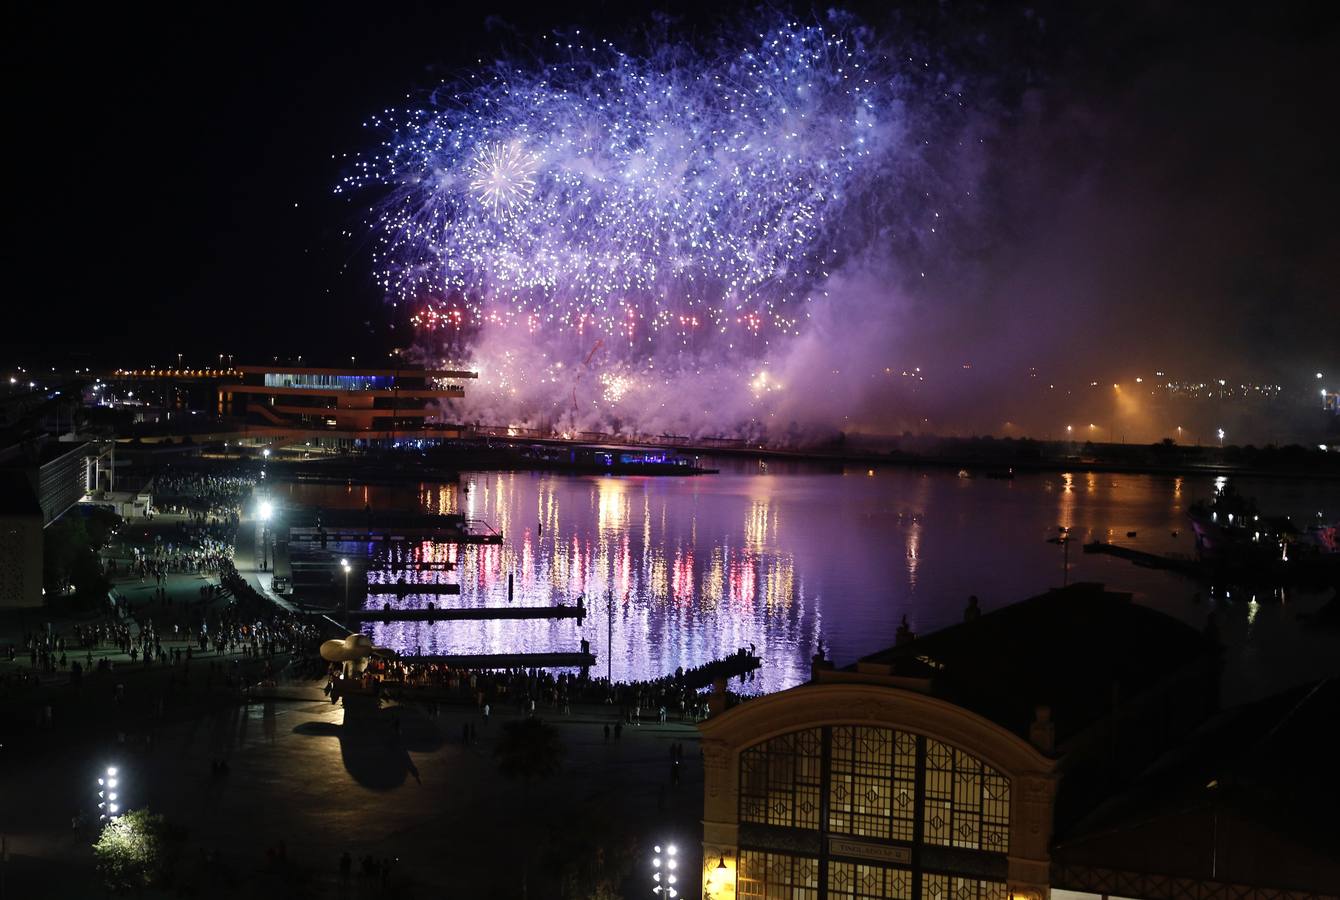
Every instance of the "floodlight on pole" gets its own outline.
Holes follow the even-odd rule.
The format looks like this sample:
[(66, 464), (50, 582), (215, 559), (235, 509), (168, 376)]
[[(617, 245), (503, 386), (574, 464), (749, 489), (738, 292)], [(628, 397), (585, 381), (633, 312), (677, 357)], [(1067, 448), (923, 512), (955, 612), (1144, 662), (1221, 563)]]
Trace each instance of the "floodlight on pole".
[(347, 623), (348, 617), (348, 606), (349, 576), (351, 571), (351, 567), (347, 558), (341, 558), (340, 563), (344, 573), (344, 598), (343, 609), (344, 617)]
[(652, 862), (653, 893), (658, 897), (675, 898), (680, 894), (675, 886), (678, 882), (677, 873), (678, 863), (676, 846), (672, 844), (663, 846), (658, 844), (654, 846), (654, 854)]
[(100, 821), (115, 821), (123, 805), (120, 801), (118, 788), (119, 784), (118, 771), (117, 766), (108, 766), (103, 776), (98, 777), (97, 804)]

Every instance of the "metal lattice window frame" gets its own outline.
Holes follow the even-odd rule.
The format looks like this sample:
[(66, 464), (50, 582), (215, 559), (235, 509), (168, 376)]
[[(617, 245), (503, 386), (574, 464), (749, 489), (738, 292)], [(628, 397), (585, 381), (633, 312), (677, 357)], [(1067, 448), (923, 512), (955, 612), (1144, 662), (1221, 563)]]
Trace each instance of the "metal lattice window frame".
[(822, 738), (820, 729), (809, 729), (782, 735), (745, 750), (740, 755), (740, 821), (818, 831), (820, 823), (820, 791), (822, 772)]

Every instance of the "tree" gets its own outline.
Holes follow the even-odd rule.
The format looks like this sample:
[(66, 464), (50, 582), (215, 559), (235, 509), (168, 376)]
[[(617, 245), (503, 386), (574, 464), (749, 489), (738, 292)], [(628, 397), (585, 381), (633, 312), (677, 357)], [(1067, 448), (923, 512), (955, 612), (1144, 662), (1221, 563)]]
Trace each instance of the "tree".
[(532, 717), (508, 723), (503, 726), (501, 738), (494, 747), (500, 773), (507, 777), (528, 783), (532, 780), (550, 777), (558, 771), (566, 754), (566, 748), (556, 728), (540, 719)]
[[(566, 748), (556, 728), (543, 720), (531, 717), (505, 724), (494, 750), (500, 772), (504, 777), (521, 781), (523, 795), (523, 811), (522, 822), (529, 824), (534, 821), (530, 813), (529, 795), (532, 782), (550, 777), (558, 771), (566, 754)], [(523, 899), (528, 896), (527, 875), (534, 841), (527, 839), (525, 855), (521, 867)]]
[(163, 878), (166, 868), (166, 853), (165, 848), (167, 829), (164, 818), (142, 809), (129, 812), (106, 824), (93, 848), (97, 869), (109, 890), (119, 892), (152, 886)]

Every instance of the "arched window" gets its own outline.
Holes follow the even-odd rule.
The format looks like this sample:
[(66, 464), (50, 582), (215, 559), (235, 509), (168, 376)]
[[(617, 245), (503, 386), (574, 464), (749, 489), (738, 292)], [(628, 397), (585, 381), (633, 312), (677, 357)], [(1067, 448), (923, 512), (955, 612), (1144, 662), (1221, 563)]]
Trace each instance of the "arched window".
[(741, 897), (836, 898), (864, 900), (875, 898), (950, 900), (1005, 900), (1011, 785), (1007, 777), (967, 751), (923, 735), (878, 726), (832, 725), (783, 734), (741, 751), (739, 769), (740, 866), (738, 888)]

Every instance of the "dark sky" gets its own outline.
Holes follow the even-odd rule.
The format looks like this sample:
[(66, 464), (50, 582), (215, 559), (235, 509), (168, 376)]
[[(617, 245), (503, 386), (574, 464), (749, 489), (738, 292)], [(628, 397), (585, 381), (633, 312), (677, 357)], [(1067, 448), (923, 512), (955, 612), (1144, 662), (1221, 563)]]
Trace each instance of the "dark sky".
[[(366, 253), (339, 233), (357, 225), (357, 210), (330, 195), (341, 173), (339, 154), (365, 147), (364, 116), (547, 28), (575, 25), (617, 38), (642, 23), (640, 4), (514, 6), (487, 4), (200, 4), (153, 11), (130, 4), (82, 7), (32, 2), (10, 7), (5, 33), (6, 288), (0, 366), (78, 351), (104, 363), (167, 362), (179, 352), (203, 362), (229, 351), (246, 360), (302, 353), (310, 358), (379, 353), (398, 342), (369, 278)], [(1004, 114), (985, 222), (991, 234), (974, 281), (930, 318), (948, 340), (973, 340), (975, 328), (1014, 327), (1022, 343), (1034, 335), (1111, 347), (1117, 334), (1131, 342), (1197, 339), (1219, 352), (1258, 357), (1287, 354), (1312, 366), (1336, 356), (1337, 226), (1336, 17), (1325, 4), (1251, 7), (1231, 14), (1218, 5), (1065, 3), (1026, 6), (927, 4), (893, 14), (997, 84)], [(675, 5), (686, 29), (706, 28), (722, 4)], [(885, 4), (854, 5), (877, 27), (891, 20)]]

